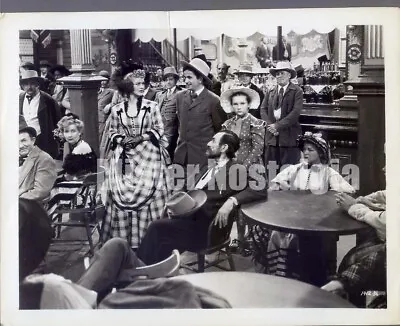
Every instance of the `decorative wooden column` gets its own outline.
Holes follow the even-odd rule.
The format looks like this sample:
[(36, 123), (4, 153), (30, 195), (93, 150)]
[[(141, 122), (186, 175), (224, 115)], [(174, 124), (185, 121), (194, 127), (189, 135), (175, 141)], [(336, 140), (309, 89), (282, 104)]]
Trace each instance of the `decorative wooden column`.
[(94, 68), (92, 64), (91, 43), (91, 37), (90, 30), (70, 30), (71, 54), (72, 65), (71, 70), (73, 73), (69, 76), (64, 77), (60, 80), (69, 91), (71, 107), (71, 112), (77, 114), (84, 123), (84, 133), (83, 137), (93, 148), (97, 155), (99, 155), (99, 131), (97, 94), (101, 83), (105, 78), (93, 74)]
[(358, 138), (358, 165), (360, 173), (360, 195), (364, 195), (385, 188), (385, 177), (382, 169), (385, 164), (384, 148), (385, 138), (385, 100), (383, 39), (382, 26), (369, 26), (351, 26), (348, 31), (347, 59), (349, 68), (348, 73), (349, 79), (345, 84), (352, 87), (352, 93), (357, 96), (359, 105)]

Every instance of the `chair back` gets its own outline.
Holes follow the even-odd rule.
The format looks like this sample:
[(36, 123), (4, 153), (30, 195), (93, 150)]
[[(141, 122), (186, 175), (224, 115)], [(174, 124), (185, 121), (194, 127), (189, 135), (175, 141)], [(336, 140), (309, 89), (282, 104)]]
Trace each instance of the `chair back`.
[(105, 179), (105, 171), (104, 167), (99, 167), (99, 172), (95, 173), (88, 174), (84, 179), (82, 185), (80, 194), (83, 199), (83, 207), (88, 207), (88, 202), (90, 207), (96, 206), (96, 197), (99, 189), (101, 189), (101, 186)]
[(234, 220), (239, 211), (236, 207), (231, 213), (228, 218), (228, 222), (226, 226), (220, 228), (218, 224), (214, 226), (215, 217), (208, 228), (208, 233), (207, 250), (209, 251), (218, 250), (226, 244), (226, 242), (230, 240), (230, 236)]

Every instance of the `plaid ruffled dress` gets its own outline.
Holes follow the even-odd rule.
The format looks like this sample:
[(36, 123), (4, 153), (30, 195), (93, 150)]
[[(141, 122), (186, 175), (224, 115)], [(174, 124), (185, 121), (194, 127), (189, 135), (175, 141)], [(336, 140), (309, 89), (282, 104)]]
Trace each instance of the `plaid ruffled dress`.
[[(116, 237), (125, 238), (134, 247), (138, 247), (149, 225), (153, 220), (160, 219), (163, 213), (164, 205), (170, 193), (167, 177), (168, 176), (167, 165), (171, 163), (166, 148), (167, 141), (164, 137), (164, 129), (160, 112), (156, 102), (143, 99), (139, 109), (134, 108), (135, 116), (128, 115), (128, 102), (119, 103), (111, 109), (110, 126), (108, 132), (113, 149), (107, 163), (106, 180), (104, 184), (103, 194), (105, 198), (106, 214), (103, 229), (103, 241)], [(115, 142), (116, 138), (128, 136), (133, 137), (147, 134), (151, 137), (149, 141), (144, 141), (129, 149)]]

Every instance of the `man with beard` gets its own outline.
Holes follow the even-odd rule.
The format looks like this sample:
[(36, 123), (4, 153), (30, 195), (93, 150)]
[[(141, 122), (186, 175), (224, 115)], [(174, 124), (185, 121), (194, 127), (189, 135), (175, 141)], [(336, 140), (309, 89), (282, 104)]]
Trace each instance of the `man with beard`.
[(33, 127), (36, 131), (37, 135), (36, 140), (36, 145), (55, 159), (56, 159), (59, 154), (59, 150), (58, 145), (53, 135), (53, 130), (57, 128), (57, 122), (61, 119), (60, 109), (56, 101), (48, 94), (39, 90), (41, 79), (36, 71), (31, 70), (22, 71), (20, 82), (23, 92), (20, 93), (19, 98), (19, 114), (23, 116), (28, 126)]
[[(208, 229), (212, 222), (218, 227), (222, 235), (225, 229), (231, 227), (233, 222), (232, 211), (240, 205), (267, 198), (265, 178), (255, 181), (248, 176), (248, 172), (244, 167), (234, 163), (233, 159), (240, 145), (240, 140), (234, 132), (224, 130), (214, 135), (207, 145), (206, 156), (216, 162), (209, 167), (205, 167), (195, 179), (195, 189), (187, 192), (176, 192), (166, 203), (167, 212), (172, 219), (160, 219), (151, 223), (140, 245), (137, 253), (139, 258), (148, 265), (168, 257), (173, 249), (177, 249), (181, 252), (188, 250), (194, 252), (206, 248), (208, 239)], [(242, 185), (240, 190), (236, 185)], [(235, 185), (235, 190), (230, 186)], [(244, 169), (235, 169), (240, 167)]]

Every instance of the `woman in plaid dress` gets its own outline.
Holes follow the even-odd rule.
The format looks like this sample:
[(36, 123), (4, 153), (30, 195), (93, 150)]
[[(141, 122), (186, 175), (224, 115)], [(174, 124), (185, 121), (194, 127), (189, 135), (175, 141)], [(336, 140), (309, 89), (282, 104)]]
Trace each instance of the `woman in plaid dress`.
[(134, 247), (138, 247), (151, 221), (162, 218), (165, 201), (170, 193), (167, 183), (167, 166), (169, 162), (169, 157), (166, 148), (167, 142), (164, 136), (164, 129), (160, 112), (157, 103), (143, 98), (145, 72), (141, 70), (136, 70), (124, 77), (125, 91), (128, 95), (128, 99), (114, 106), (111, 112), (109, 134), (112, 149), (107, 167), (107, 175), (105, 185), (106, 198), (105, 202), (106, 214), (103, 229), (103, 242), (114, 237), (125, 238)]

